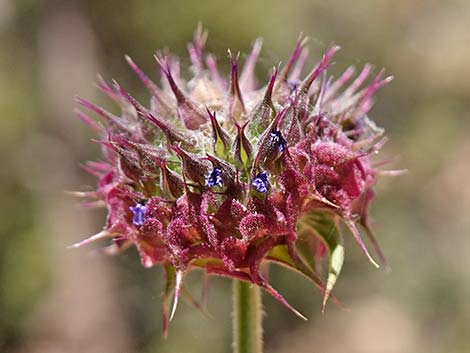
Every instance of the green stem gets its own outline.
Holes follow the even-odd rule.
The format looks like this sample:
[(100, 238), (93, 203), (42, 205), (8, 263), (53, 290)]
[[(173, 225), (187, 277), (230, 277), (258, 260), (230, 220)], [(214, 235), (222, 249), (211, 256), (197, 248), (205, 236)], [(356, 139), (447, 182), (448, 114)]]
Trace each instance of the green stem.
[(237, 280), (233, 280), (233, 353), (262, 353), (263, 344), (262, 339), (262, 311), (261, 292), (260, 288), (256, 285)]

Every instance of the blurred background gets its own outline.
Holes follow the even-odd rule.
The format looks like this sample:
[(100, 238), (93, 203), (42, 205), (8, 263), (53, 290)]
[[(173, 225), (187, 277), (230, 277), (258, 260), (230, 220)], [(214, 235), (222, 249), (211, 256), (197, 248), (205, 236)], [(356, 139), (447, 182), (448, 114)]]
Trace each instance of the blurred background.
[[(134, 250), (113, 258), (94, 256), (89, 248), (68, 252), (66, 246), (101, 229), (105, 213), (81, 208), (78, 200), (66, 195), (63, 190), (92, 190), (96, 181), (81, 170), (79, 163), (99, 156), (99, 147), (90, 141), (94, 134), (73, 115), (75, 94), (110, 107), (93, 85), (99, 72), (107, 79), (115, 78), (142, 99), (148, 96), (122, 58), (127, 53), (156, 79), (157, 72), (152, 53), (165, 46), (182, 57), (183, 68), (188, 66), (186, 47), (199, 20), (209, 29), (208, 48), (224, 63), (227, 48), (246, 53), (257, 36), (265, 39), (258, 72), (260, 79), (266, 79), (271, 66), (288, 57), (300, 32), (310, 37), (312, 66), (332, 40), (343, 46), (331, 71), (337, 74), (351, 64), (360, 67), (369, 62), (395, 76), (394, 82), (379, 92), (371, 114), (392, 139), (383, 150), (381, 158), (398, 158), (393, 167), (410, 169), (406, 176), (380, 179), (372, 212), (375, 222), (375, 230), (392, 267), (391, 274), (373, 268), (348, 236), (346, 263), (335, 293), (351, 310), (345, 311), (330, 303), (323, 318), (320, 313), (320, 294), (308, 283), (281, 269), (273, 268), (272, 281), (285, 297), (310, 318), (307, 323), (298, 319), (274, 300), (265, 296), (265, 352), (405, 353), (470, 352), (470, 188), (467, 181), (470, 173), (470, 8), (469, 0), (429, 1), (420, 0), (248, 1), (69, 0), (0, 0), (0, 352), (27, 353), (229, 352), (231, 332), (230, 283), (222, 279), (211, 280), (209, 319), (182, 302), (165, 341), (160, 334), (161, 269), (143, 269)], [(190, 288), (198, 289), (201, 283), (199, 273), (189, 275)]]

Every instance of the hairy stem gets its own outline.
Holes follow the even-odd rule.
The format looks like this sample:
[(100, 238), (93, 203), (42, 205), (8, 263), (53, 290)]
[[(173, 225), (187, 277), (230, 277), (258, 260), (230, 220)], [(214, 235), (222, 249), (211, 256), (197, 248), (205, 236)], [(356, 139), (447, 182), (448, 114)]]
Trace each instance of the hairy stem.
[(262, 353), (263, 344), (262, 339), (262, 314), (261, 291), (259, 287), (255, 285), (241, 281), (233, 280), (233, 353)]

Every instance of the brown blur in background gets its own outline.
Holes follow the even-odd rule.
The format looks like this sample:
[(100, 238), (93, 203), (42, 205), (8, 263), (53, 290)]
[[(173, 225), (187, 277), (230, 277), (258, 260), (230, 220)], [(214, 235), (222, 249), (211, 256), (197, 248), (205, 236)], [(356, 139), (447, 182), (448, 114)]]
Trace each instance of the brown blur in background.
[[(101, 353), (166, 352), (177, 353), (228, 352), (230, 348), (230, 282), (218, 278), (211, 281), (209, 308), (211, 317), (206, 318), (183, 301), (171, 326), (169, 338), (163, 341), (160, 332), (161, 269), (143, 269), (133, 249), (115, 258), (94, 256), (91, 248), (69, 251), (66, 246), (101, 229), (105, 213), (81, 208), (78, 200), (66, 195), (63, 190), (92, 190), (96, 181), (81, 170), (78, 163), (99, 157), (98, 145), (90, 141), (94, 134), (73, 115), (75, 94), (110, 107), (93, 85), (99, 72), (107, 79), (115, 78), (139, 97), (146, 99), (146, 92), (122, 59), (128, 53), (154, 78), (158, 77), (153, 52), (166, 46), (182, 57), (183, 68), (189, 65), (185, 49), (199, 20), (209, 29), (208, 49), (225, 62), (227, 48), (246, 53), (257, 36), (265, 39), (258, 71), (260, 79), (266, 80), (271, 66), (287, 59), (300, 32), (310, 37), (311, 66), (332, 40), (343, 46), (330, 72), (337, 74), (351, 63), (358, 68), (369, 62), (395, 76), (393, 83), (379, 92), (371, 116), (386, 129), (391, 140), (381, 153), (382, 158), (398, 158), (393, 167), (410, 169), (406, 176), (380, 179), (372, 210), (376, 232), (393, 270), (389, 273), (372, 268), (351, 238), (346, 236), (346, 262), (335, 293), (351, 309), (347, 312), (330, 303), (323, 318), (320, 313), (320, 295), (308, 282), (281, 269), (273, 268), (272, 281), (286, 298), (310, 318), (307, 323), (298, 319), (270, 297), (265, 296), (265, 346), (268, 353), (438, 353), (470, 353), (470, 44), (470, 0), (433, 1), (415, 0), (337, 0), (328, 2), (301, 0), (246, 1), (70, 0), (0, 0), (0, 352), (25, 353)], [(201, 285), (198, 273), (189, 276), (190, 287), (198, 291)]]

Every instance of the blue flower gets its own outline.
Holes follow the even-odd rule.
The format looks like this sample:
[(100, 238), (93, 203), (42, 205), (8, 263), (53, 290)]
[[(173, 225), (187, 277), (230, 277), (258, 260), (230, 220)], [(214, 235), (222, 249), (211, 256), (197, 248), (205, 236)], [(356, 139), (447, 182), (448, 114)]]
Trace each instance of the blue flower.
[(145, 220), (145, 214), (147, 210), (147, 206), (139, 203), (133, 207), (129, 207), (133, 214), (133, 224), (139, 226), (144, 224)]
[(257, 191), (261, 193), (267, 193), (269, 186), (268, 178), (268, 174), (267, 171), (263, 171), (256, 176), (252, 183), (252, 187), (253, 185)]
[(222, 172), (222, 170), (216, 167), (207, 175), (205, 180), (206, 186), (211, 187), (215, 186), (222, 187), (223, 185)]
[(277, 145), (279, 152), (282, 153), (285, 149), (287, 143), (285, 139), (283, 137), (280, 131), (277, 130), (270, 133), (270, 138), (273, 143)]

